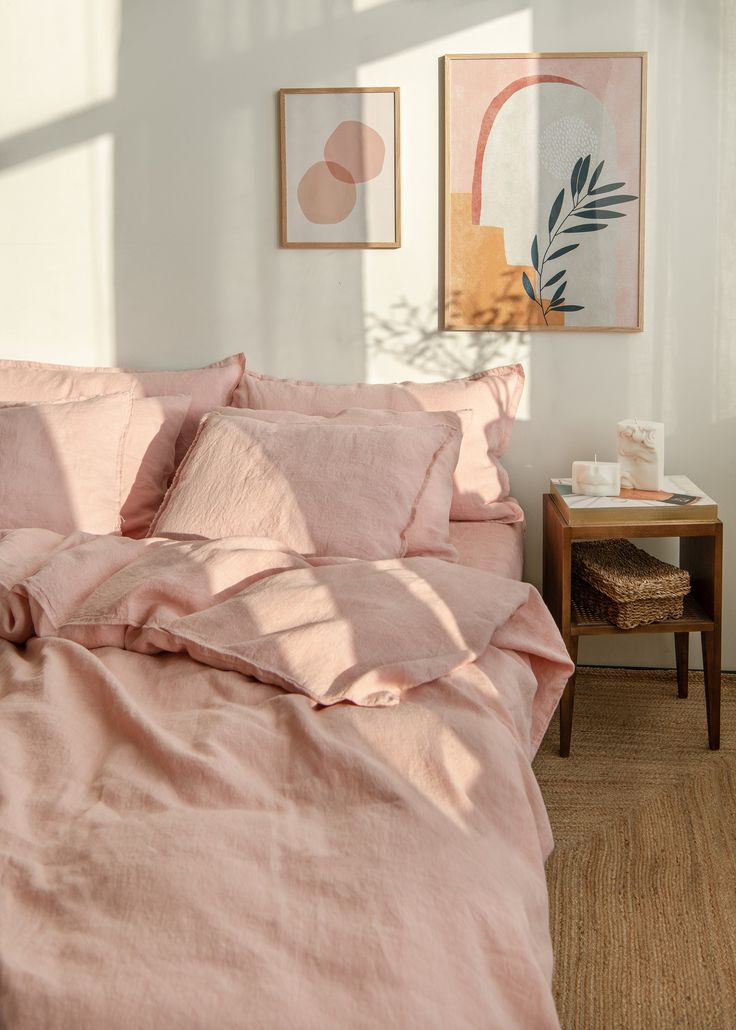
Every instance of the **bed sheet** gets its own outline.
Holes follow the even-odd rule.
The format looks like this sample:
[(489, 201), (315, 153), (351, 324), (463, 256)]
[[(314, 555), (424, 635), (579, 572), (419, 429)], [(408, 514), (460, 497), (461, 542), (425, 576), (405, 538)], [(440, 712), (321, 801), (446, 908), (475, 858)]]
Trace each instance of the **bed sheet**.
[(523, 558), (525, 523), (521, 522), (508, 524), (494, 521), (480, 522), (459, 522), (455, 521), (450, 523), (450, 540), (458, 552), (460, 564), (481, 569), (512, 579), (521, 580), (523, 572)]
[[(551, 991), (552, 960), (544, 864), (553, 842), (545, 809), (530, 763), (531, 752), (556, 704), (570, 667), (556, 628), (531, 588), (489, 575), (486, 581), (501, 598), (512, 592), (528, 596), (479, 657), (448, 674), (403, 691), (396, 706), (321, 705), (312, 698), (181, 654), (144, 653), (116, 646), (89, 648), (63, 634), (94, 624), (95, 611), (89, 597), (73, 612), (69, 597), (79, 593), (85, 567), (72, 546), (76, 577), (47, 578), (35, 593), (26, 584), (11, 588), (0, 610), (0, 784), (0, 1024), (7, 1030), (87, 1030), (253, 1028), (433, 1030), (559, 1028)], [(201, 589), (222, 590), (229, 551), (211, 563), (204, 545), (193, 565)], [(151, 619), (160, 633), (174, 602), (163, 578), (152, 576), (146, 587)], [(444, 562), (416, 566), (435, 585), (464, 572)], [(133, 575), (118, 554), (147, 545), (132, 540), (115, 552), (123, 579)], [(241, 592), (259, 620), (256, 592)], [(45, 624), (63, 608), (66, 626)], [(141, 635), (125, 632), (128, 648), (141, 644)]]

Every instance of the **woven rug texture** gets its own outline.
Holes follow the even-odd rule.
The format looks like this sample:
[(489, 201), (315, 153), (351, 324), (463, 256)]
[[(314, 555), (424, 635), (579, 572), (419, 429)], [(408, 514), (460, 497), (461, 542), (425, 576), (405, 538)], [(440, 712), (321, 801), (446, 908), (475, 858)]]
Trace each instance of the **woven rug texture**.
[(555, 959), (554, 991), (563, 1030), (736, 1030), (736, 674), (722, 676), (721, 751), (708, 751), (702, 673), (690, 672), (689, 698), (677, 699), (675, 671), (583, 668), (577, 673), (571, 756), (565, 760), (558, 757), (559, 727), (555, 716), (535, 761), (535, 770), (549, 813), (556, 846), (547, 866), (551, 929)]

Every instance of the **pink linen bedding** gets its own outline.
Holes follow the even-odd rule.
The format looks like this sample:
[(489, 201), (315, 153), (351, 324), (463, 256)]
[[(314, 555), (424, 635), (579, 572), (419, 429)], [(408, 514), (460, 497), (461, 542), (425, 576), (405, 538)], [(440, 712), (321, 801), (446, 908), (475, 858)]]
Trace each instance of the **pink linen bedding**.
[(508, 445), (524, 384), (524, 368), (519, 363), (487, 369), (461, 379), (426, 383), (409, 382), (385, 384), (358, 383), (330, 385), (300, 380), (280, 379), (246, 370), (233, 396), (233, 405), (240, 408), (278, 410), (325, 416), (335, 415), (345, 409), (381, 409), (397, 411), (469, 411), (472, 415), (465, 430), (455, 473), (451, 519), (464, 521), (497, 520), (510, 523), (523, 520), (523, 513), (518, 503), (509, 497), (509, 478), (500, 460)]
[[(22, 531), (0, 535), (0, 1024), (11, 1030), (31, 1028), (227, 1027), (373, 1028), (558, 1027), (550, 989), (551, 959), (543, 862), (551, 847), (549, 826), (530, 762), (571, 668), (555, 626), (533, 588), (487, 573), (426, 558), (367, 562), (304, 559), (272, 542), (239, 539), (188, 543)], [(239, 673), (249, 665), (273, 686)]]
[(131, 391), (79, 400), (42, 403), (0, 404), (0, 524), (1, 528), (40, 527), (68, 533), (79, 529), (94, 533), (119, 533), (125, 471), (124, 458), (133, 402)]
[[(432, 428), (442, 424), (456, 424), (459, 418), (462, 433), (452, 442), (437, 451), (428, 473), (426, 482), (417, 500), (413, 520), (406, 530), (407, 555), (425, 555), (457, 561), (457, 552), (448, 539), (448, 523), (453, 491), (452, 478), (458, 459), (462, 436), (470, 423), (472, 413), (467, 411), (453, 412), (395, 411), (376, 409), (346, 409), (333, 416), (309, 415), (291, 411), (222, 407), (217, 409), (217, 413), (229, 417), (245, 417), (280, 424), (302, 423), (317, 424), (327, 421), (352, 425), (375, 426), (383, 425)], [(406, 457), (402, 451), (401, 464), (407, 465)], [(355, 474), (352, 470), (345, 470), (352, 480)]]
[(512, 579), (521, 580), (523, 572), (525, 523), (477, 522), (451, 522), (449, 532), (450, 541), (458, 553), (459, 563)]
[(438, 508), (436, 500), (423, 503), (429, 486), (436, 490), (436, 468), (439, 464), (444, 495), (444, 530), (442, 534), (442, 501), (434, 518), (437, 540), (446, 552), (452, 476), (462, 438), (460, 418), (450, 411), (428, 425), (424, 419), (412, 425), (390, 421), (319, 419), (286, 421), (278, 418), (268, 420), (210, 412), (202, 420), (195, 438), (149, 530), (149, 535), (219, 537), (237, 535), (273, 537), (304, 554), (376, 559), (407, 555), (418, 511)]
[(0, 359), (0, 402), (44, 402), (94, 397), (133, 389), (133, 397), (188, 395), (191, 399), (176, 445), (176, 462), (180, 461), (194, 438), (199, 420), (211, 408), (229, 403), (245, 369), (245, 356), (241, 352), (201, 368), (175, 371), (105, 367), (75, 366), (28, 361)]
[(135, 537), (144, 536), (162, 501), (175, 467), (175, 446), (190, 405), (189, 395), (160, 396), (133, 399), (130, 422), (124, 448), (122, 468), (122, 491), (123, 503), (120, 513), (123, 535)]

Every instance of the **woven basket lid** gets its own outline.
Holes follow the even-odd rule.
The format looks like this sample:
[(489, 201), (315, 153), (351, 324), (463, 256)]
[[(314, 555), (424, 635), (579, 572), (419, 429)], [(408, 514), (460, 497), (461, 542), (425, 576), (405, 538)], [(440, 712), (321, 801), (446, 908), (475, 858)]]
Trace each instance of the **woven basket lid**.
[(584, 541), (576, 543), (573, 549), (573, 572), (612, 599), (619, 601), (627, 601), (645, 598), (661, 598), (686, 595), (690, 588), (690, 578), (688, 572), (658, 559), (624, 539)]

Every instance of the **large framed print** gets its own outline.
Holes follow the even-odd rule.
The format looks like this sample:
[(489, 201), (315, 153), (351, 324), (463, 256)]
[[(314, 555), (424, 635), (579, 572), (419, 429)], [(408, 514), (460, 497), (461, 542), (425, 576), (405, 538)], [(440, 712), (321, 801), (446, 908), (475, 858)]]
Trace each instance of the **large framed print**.
[(287, 247), (316, 248), (395, 248), (400, 246), (399, 111), (400, 91), (396, 87), (280, 89), (281, 245)]
[(451, 330), (633, 331), (642, 330), (645, 152), (646, 56), (643, 52), (473, 55), (445, 56), (444, 121), (444, 328)]

